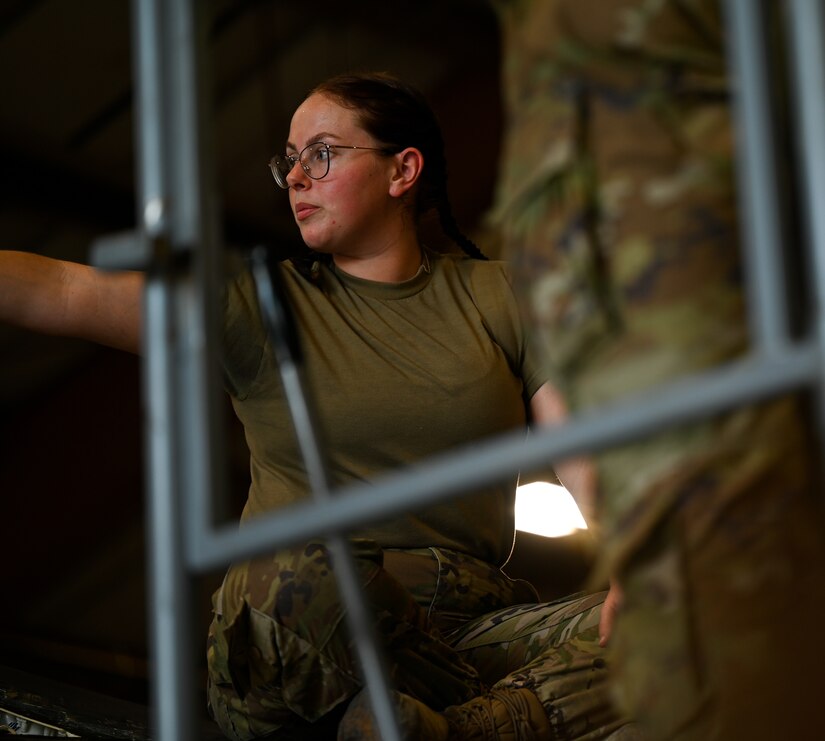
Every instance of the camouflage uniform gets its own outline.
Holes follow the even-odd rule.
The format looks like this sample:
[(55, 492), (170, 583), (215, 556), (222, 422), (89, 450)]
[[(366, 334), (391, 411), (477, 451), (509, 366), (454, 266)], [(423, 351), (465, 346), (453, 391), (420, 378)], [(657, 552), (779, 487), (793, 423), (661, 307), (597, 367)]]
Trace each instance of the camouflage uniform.
[[(574, 411), (596, 407), (743, 355), (747, 347), (733, 171), (732, 131), (720, 9), (715, 0), (494, 0), (503, 28), (506, 131), (496, 203), (491, 215), (531, 321)], [(814, 673), (823, 658), (823, 532), (811, 444), (797, 398), (786, 398), (660, 433), (597, 456), (600, 485), (599, 518), (604, 540), (599, 575), (618, 574), (626, 590), (626, 604), (611, 645), (617, 698), (657, 738), (808, 738), (819, 692)]]
[[(375, 611), (378, 629), (387, 652), (394, 687), (437, 710), (466, 702), (490, 689), (528, 688), (538, 695), (558, 738), (602, 738), (621, 725), (609, 702), (602, 650), (598, 646), (598, 620), (604, 594), (577, 596), (547, 604), (536, 604), (536, 594), (527, 583), (506, 577), (501, 570), (467, 555), (441, 548), (383, 551), (372, 541), (355, 541), (354, 553), (367, 601)], [(320, 543), (310, 543), (303, 549), (290, 549), (231, 569), (214, 600), (215, 613), (208, 644), (210, 710), (225, 734), (232, 739), (250, 739), (274, 733), (276, 738), (333, 738), (342, 711), (361, 686), (328, 551)]]

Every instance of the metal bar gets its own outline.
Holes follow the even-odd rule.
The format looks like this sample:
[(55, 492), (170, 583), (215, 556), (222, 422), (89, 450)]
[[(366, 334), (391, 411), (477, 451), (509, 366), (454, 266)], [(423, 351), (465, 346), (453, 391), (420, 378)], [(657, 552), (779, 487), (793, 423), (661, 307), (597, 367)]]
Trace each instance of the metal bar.
[(149, 583), (152, 721), (159, 739), (191, 741), (194, 722), (192, 655), (187, 651), (191, 641), (187, 637), (191, 605), (191, 583), (183, 562), (180, 509), (176, 494), (179, 484), (177, 437), (176, 432), (174, 365), (171, 347), (164, 341), (174, 332), (174, 316), (171, 298), (169, 267), (164, 261), (160, 241), (168, 231), (167, 204), (169, 191), (167, 122), (168, 98), (164, 75), (166, 30), (160, 1), (136, 0), (133, 4), (135, 69), (138, 80), (138, 137), (141, 226), (155, 248), (155, 258), (147, 278), (144, 306), (145, 320), (143, 379), (147, 406), (146, 429), (149, 471), (147, 499)]
[[(330, 501), (329, 466), (320, 443), (318, 417), (306, 387), (300, 362), (300, 352), (291, 313), (282, 296), (278, 295), (274, 283), (277, 277), (269, 267), (265, 248), (257, 248), (252, 255), (252, 270), (263, 315), (271, 337), (296, 435), (301, 450), (314, 500), (321, 507)], [(388, 674), (374, 629), (375, 617), (367, 605), (361, 591), (361, 584), (347, 538), (339, 530), (328, 535), (327, 545), (333, 557), (335, 577), (345, 606), (348, 626), (356, 647), (380, 736), (386, 741), (400, 741), (401, 737), (390, 696)]]
[[(157, 342), (172, 342), (175, 397), (170, 412), (174, 417), (175, 448), (179, 454), (179, 487), (173, 494), (178, 501), (180, 546), (174, 556), (177, 562), (168, 567), (185, 572), (185, 586), (177, 604), (176, 629), (184, 631), (175, 650), (157, 658), (159, 672), (175, 672), (181, 687), (183, 710), (173, 709), (167, 699), (159, 714), (159, 741), (177, 741), (197, 738), (194, 708), (199, 694), (196, 686), (195, 635), (191, 630), (194, 595), (194, 575), (187, 563), (185, 524), (191, 521), (209, 527), (215, 503), (224, 499), (224, 448), (221, 399), (223, 391), (218, 372), (219, 362), (217, 320), (220, 253), (213, 203), (212, 142), (209, 134), (211, 117), (205, 114), (206, 80), (203, 58), (206, 40), (205, 5), (194, 0), (179, 0), (164, 3), (168, 113), (167, 136), (173, 147), (168, 154), (168, 192), (174, 194), (170, 215), (172, 292), (175, 330), (171, 335), (154, 337)], [(177, 269), (181, 262), (187, 267), (181, 274)], [(158, 676), (157, 681), (168, 682), (167, 678)]]
[(665, 427), (701, 419), (749, 403), (817, 382), (820, 378), (819, 349), (814, 342), (793, 346), (777, 357), (748, 359), (725, 366), (620, 402), (576, 416), (563, 425), (530, 434), (509, 433), (462, 450), (436, 456), (400, 472), (387, 475), (368, 484), (359, 484), (336, 489), (330, 501), (319, 507), (312, 503), (300, 504), (248, 520), (240, 530), (233, 526), (195, 534), (191, 563), (194, 568), (205, 571), (221, 566), (236, 558), (249, 558), (264, 552), (276, 543), (285, 545), (332, 532), (342, 531), (406, 511), (414, 511), (518, 471), (527, 472), (584, 452), (592, 452), (636, 439)]
[(209, 524), (208, 507), (221, 483), (222, 459), (218, 438), (220, 431), (214, 343), (217, 335), (210, 323), (216, 277), (217, 248), (205, 191), (209, 158), (203, 147), (200, 87), (202, 82), (198, 51), (202, 39), (191, 0), (134, 0), (133, 5), (135, 67), (138, 84), (139, 213), (141, 234), (135, 241), (146, 250), (147, 277), (145, 298), (144, 381), (147, 409), (149, 564), (151, 683), (154, 735), (160, 741), (189, 741), (195, 739), (195, 637), (191, 630), (195, 579), (186, 562), (184, 521), (196, 520), (203, 528)]
[(164, 207), (165, 148), (159, 123), (164, 106), (161, 98), (163, 89), (162, 83), (161, 23), (159, 4), (142, 0), (133, 0), (132, 6), (133, 48), (133, 62), (138, 92), (136, 111), (138, 115), (138, 125), (136, 129), (136, 146), (139, 156), (136, 176), (139, 188), (139, 210), (143, 229), (150, 238), (163, 234), (166, 230), (166, 213)]
[(737, 170), (743, 243), (747, 248), (743, 250), (748, 284), (748, 307), (753, 344), (761, 351), (770, 354), (780, 351), (787, 343), (788, 329), (788, 312), (783, 279), (784, 271), (781, 256), (782, 236), (778, 208), (775, 133), (772, 123), (769, 91), (771, 86), (767, 68), (763, 6), (761, 0), (727, 0), (724, 4), (733, 92), (733, 109), (738, 132), (737, 141), (739, 156)]
[[(151, 691), (155, 737), (164, 740), (195, 741), (188, 730), (194, 722), (193, 683), (194, 656), (191, 650), (191, 624), (192, 584), (185, 568), (179, 499), (176, 495), (179, 485), (174, 428), (179, 418), (169, 412), (174, 406), (173, 360), (170, 349), (162, 343), (149, 343), (144, 362), (144, 385), (147, 402), (146, 427), (149, 469), (148, 515), (149, 613), (151, 660)], [(169, 286), (162, 278), (148, 282), (145, 297), (145, 324), (148, 337), (159, 336), (171, 329), (172, 317)]]
[[(796, 119), (800, 153), (798, 167), (800, 171), (802, 212), (807, 242), (807, 253), (811, 261), (810, 281), (814, 300), (814, 320), (811, 332), (819, 343), (821, 361), (825, 360), (825, 208), (825, 91), (825, 13), (821, 0), (792, 0), (787, 7), (789, 15), (789, 43), (794, 79), (795, 106), (798, 112)], [(818, 388), (817, 409), (820, 438), (825, 441), (825, 391), (822, 386), (822, 370), (820, 370), (820, 384)]]
[(218, 317), (222, 261), (219, 231), (214, 222), (212, 148), (205, 105), (203, 53), (207, 34), (204, 4), (187, 0), (177, 0), (168, 4), (170, 60), (167, 76), (171, 80), (170, 137), (173, 147), (169, 181), (175, 196), (172, 229), (173, 262), (180, 255), (187, 266), (185, 274), (178, 277), (175, 287), (178, 333), (172, 337), (177, 345), (178, 393), (179, 414), (186, 423), (186, 429), (180, 428), (183, 478), (181, 492), (185, 502), (186, 523), (200, 523), (204, 528), (214, 521), (214, 511), (226, 491), (223, 423), (223, 387), (219, 372), (220, 363)]

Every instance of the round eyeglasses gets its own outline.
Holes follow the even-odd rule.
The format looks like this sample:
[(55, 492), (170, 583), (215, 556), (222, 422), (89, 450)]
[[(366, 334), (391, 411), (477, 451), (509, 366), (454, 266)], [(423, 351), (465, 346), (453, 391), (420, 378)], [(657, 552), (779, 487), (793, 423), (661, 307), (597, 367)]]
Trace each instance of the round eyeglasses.
[(297, 155), (276, 155), (269, 161), (269, 166), (276, 183), (283, 189), (289, 189), (287, 177), (295, 165), (299, 163), (308, 177), (315, 180), (323, 179), (329, 173), (332, 150), (341, 149), (379, 151), (385, 154), (392, 154), (393, 150), (383, 147), (372, 147), (330, 144), (320, 141), (308, 145)]

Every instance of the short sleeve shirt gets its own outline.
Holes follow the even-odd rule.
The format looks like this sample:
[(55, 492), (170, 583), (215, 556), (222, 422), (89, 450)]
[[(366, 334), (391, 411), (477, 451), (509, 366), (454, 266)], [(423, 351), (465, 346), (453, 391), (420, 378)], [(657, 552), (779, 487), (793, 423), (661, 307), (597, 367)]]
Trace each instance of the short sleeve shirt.
[[(313, 397), (334, 487), (369, 481), (374, 477), (505, 432), (526, 428), (526, 404), (547, 376), (532, 358), (505, 264), (430, 253), (428, 264), (407, 282), (388, 284), (359, 279), (332, 267), (322, 267), (318, 282), (308, 281), (288, 263), (281, 263), (284, 289), (295, 318), (309, 392)], [(309, 488), (272, 349), (261, 323), (253, 281), (243, 273), (228, 287), (225, 320), (225, 373), (234, 408), (244, 426), (251, 457), (251, 486), (244, 519), (307, 497)], [(435, 546), (454, 548), (494, 563), (504, 563), (513, 543), (515, 476), (505, 483), (493, 482), (477, 491), (364, 527), (356, 536), (373, 538), (383, 547), (412, 548)]]

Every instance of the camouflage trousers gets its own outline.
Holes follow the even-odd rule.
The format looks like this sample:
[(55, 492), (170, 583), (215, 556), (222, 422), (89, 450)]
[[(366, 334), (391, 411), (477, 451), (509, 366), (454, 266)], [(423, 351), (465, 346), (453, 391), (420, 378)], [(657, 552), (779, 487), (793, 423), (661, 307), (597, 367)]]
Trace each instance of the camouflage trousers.
[[(537, 604), (534, 589), (525, 582), (508, 578), (501, 570), (469, 556), (441, 548), (384, 551), (371, 541), (354, 541), (353, 549), (365, 596), (374, 613), (395, 689), (413, 696), (437, 710), (469, 700), (492, 688), (529, 688), (539, 697), (559, 738), (601, 739), (622, 724), (610, 702), (603, 651), (598, 645), (598, 622), (604, 594), (579, 595), (550, 603)], [(312, 542), (303, 548), (279, 551), (272, 556), (230, 568), (222, 585), (213, 597), (214, 615), (208, 639), (208, 693), (210, 712), (228, 738), (334, 738), (340, 716), (363, 685), (334, 577), (334, 564), (326, 547)]]

